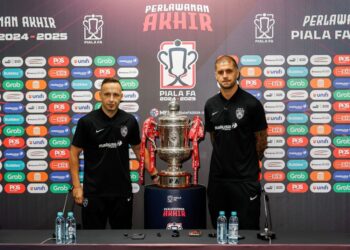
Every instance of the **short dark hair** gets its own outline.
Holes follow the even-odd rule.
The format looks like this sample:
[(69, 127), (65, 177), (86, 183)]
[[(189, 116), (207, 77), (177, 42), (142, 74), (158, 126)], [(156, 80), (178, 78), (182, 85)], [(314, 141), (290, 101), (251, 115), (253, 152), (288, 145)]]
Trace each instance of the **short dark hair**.
[(218, 62), (222, 61), (223, 60), (227, 60), (231, 61), (236, 69), (238, 69), (239, 68), (237, 63), (235, 59), (232, 56), (228, 55), (221, 55), (219, 56), (218, 56), (215, 62), (215, 69), (216, 69)]
[(121, 89), (122, 90), (123, 90), (122, 86), (119, 80), (115, 78), (111, 77), (112, 78), (106, 78), (102, 81), (101, 85), (101, 89), (102, 87), (105, 83), (118, 83), (120, 85)]

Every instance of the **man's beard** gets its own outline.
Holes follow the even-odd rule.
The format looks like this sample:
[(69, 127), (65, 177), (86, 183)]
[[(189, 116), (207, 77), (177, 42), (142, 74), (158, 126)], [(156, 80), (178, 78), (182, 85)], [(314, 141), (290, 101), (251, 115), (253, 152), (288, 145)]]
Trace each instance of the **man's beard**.
[(222, 89), (226, 89), (228, 90), (234, 88), (236, 84), (236, 81), (234, 81), (230, 82), (228, 84), (228, 82), (220, 84), (220, 86)]

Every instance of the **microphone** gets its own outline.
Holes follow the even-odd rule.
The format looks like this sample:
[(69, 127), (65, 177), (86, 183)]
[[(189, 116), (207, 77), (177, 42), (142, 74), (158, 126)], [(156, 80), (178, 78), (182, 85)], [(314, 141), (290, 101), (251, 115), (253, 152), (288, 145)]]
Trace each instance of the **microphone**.
[(257, 233), (257, 238), (263, 240), (271, 240), (276, 238), (276, 234), (272, 231), (272, 224), (271, 213), (269, 203), (269, 198), (263, 188), (262, 187), (262, 192), (264, 205), (265, 217), (265, 225), (264, 230), (263, 232)]

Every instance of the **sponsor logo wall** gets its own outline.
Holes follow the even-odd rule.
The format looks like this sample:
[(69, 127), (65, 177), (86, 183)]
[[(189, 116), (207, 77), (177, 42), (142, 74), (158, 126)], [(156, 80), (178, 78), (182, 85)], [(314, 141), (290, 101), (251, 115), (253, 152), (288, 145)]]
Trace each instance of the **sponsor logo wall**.
[[(137, 102), (139, 97), (137, 75), (128, 75), (120, 72), (137, 71), (138, 60), (137, 56), (97, 56), (93, 58), (89, 56), (50, 56), (46, 57), (38, 56), (23, 57), (5, 56), (1, 61), (3, 67), (1, 76), (3, 92), (2, 99), (6, 102), (2, 106), (2, 122), (1, 126), (3, 138), (1, 151), (2, 157), (1, 162), (4, 173), (4, 194), (35, 193), (63, 193), (69, 190), (71, 181), (68, 161), (71, 138), (74, 133), (76, 125), (79, 119), (89, 112), (100, 107), (99, 100), (100, 85), (103, 78), (110, 77), (119, 77), (125, 91), (121, 108), (136, 115), (138, 108)], [(131, 178), (135, 191), (138, 192), (138, 162), (134, 159), (131, 163)], [(83, 183), (83, 176), (81, 172), (81, 180)], [(83, 166), (83, 158), (80, 165)]]
[[(203, 116), (204, 103), (218, 91), (214, 73), (215, 58), (222, 54), (230, 54), (236, 58), (241, 69), (240, 86), (260, 100), (264, 107), (268, 124), (268, 147), (261, 165), (262, 186), (275, 200), (274, 207), (295, 206), (294, 199), (300, 199), (307, 205), (311, 200), (325, 197), (338, 206), (346, 206), (338, 200), (350, 191), (350, 54), (348, 46), (350, 38), (349, 25), (349, 1), (336, 2), (331, 11), (327, 0), (304, 0), (307, 6), (285, 0), (273, 4), (262, 0), (247, 1), (242, 6), (238, 0), (203, 1), (199, 3), (155, 2), (139, 1), (131, 7), (127, 1), (99, 0), (73, 0), (65, 7), (58, 1), (51, 1), (50, 7), (44, 0), (41, 11), (37, 6), (39, 1), (27, 0), (19, 6), (9, 0), (5, 0), (0, 6), (0, 33), (0, 199), (7, 201), (13, 197), (47, 198), (66, 194), (70, 188), (69, 148), (78, 120), (90, 111), (100, 108), (99, 91), (104, 77), (118, 77), (125, 92), (120, 108), (133, 114), (141, 125), (148, 116), (158, 117), (166, 114), (168, 102), (174, 99), (180, 100), (181, 113), (191, 118), (195, 115)], [(138, 185), (139, 175), (136, 157), (130, 149), (130, 177), (136, 203), (136, 216), (141, 216), (143, 188)], [(199, 182), (207, 186), (211, 148), (209, 142), (200, 143), (201, 164)], [(164, 216), (188, 214), (180, 208), (164, 210)], [(80, 157), (80, 177), (83, 182), (83, 156)], [(157, 166), (164, 170), (166, 164), (158, 159)], [(5, 212), (16, 211), (14, 205)], [(342, 210), (332, 207), (332, 213)], [(281, 202), (280, 197), (286, 198), (287, 203)], [(184, 169), (191, 165), (186, 161)], [(6, 9), (13, 9), (10, 15)]]
[(349, 150), (350, 141), (349, 132), (350, 103), (349, 80), (346, 73), (350, 68), (350, 55), (345, 53), (340, 55), (244, 55), (240, 57), (242, 79), (240, 86), (255, 95), (264, 105), (267, 121), (269, 125), (268, 134), (268, 148), (265, 153), (262, 178), (266, 192), (273, 193), (303, 193), (307, 192), (320, 193), (334, 192), (338, 193), (349, 192)]

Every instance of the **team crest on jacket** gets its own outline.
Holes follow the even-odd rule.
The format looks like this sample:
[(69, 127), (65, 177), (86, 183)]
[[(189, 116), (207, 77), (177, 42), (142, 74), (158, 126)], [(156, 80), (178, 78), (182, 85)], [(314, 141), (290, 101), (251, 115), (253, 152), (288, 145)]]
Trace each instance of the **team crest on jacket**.
[(120, 130), (122, 136), (125, 137), (126, 136), (128, 132), (128, 128), (126, 126), (122, 126)]
[(244, 116), (244, 109), (242, 108), (237, 108), (236, 111), (236, 116), (238, 120), (239, 118), (239, 120), (243, 118)]

